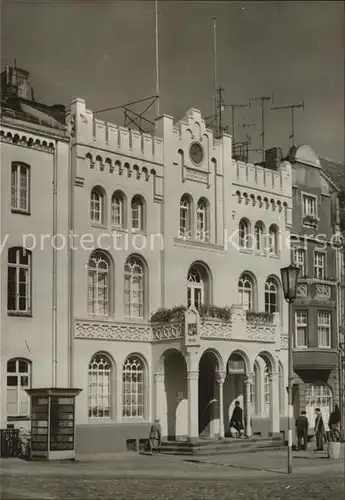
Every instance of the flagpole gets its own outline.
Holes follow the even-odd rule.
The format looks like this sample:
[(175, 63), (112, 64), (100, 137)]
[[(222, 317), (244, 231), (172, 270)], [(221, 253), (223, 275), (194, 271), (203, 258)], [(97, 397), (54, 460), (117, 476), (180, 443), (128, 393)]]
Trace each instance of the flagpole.
[(159, 74), (159, 52), (158, 43), (159, 39), (158, 34), (158, 0), (155, 0), (155, 38), (156, 60), (156, 94), (157, 98), (156, 103), (156, 116), (157, 118), (160, 114), (160, 101)]

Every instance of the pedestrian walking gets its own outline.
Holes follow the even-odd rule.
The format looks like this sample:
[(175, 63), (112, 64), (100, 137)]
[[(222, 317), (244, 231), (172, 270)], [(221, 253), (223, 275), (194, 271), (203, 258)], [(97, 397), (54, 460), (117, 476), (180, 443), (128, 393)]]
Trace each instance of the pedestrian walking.
[(244, 433), (243, 418), (243, 411), (238, 400), (235, 403), (235, 407), (233, 411), (229, 427), (230, 427), (230, 431), (231, 435), (231, 428), (234, 428), (238, 434), (238, 437), (242, 437), (240, 436)]
[(149, 436), (149, 445), (150, 455), (153, 455), (154, 452), (158, 454), (160, 453), (161, 439), (161, 430), (160, 419), (156, 418), (154, 423), (151, 426)]
[(316, 451), (323, 451), (323, 447), (325, 435), (325, 429), (323, 419), (321, 413), (320, 408), (316, 408), (315, 413), (316, 413), (315, 424), (316, 447)]
[(340, 424), (341, 416), (339, 407), (336, 403), (334, 410), (330, 415), (329, 421), (328, 423), (330, 431), (330, 437), (331, 441), (339, 441), (340, 439)]
[(300, 451), (302, 448), (305, 452), (307, 449), (308, 432), (309, 424), (308, 419), (306, 415), (306, 411), (302, 411), (300, 416), (296, 419), (296, 423), (297, 443), (297, 451)]

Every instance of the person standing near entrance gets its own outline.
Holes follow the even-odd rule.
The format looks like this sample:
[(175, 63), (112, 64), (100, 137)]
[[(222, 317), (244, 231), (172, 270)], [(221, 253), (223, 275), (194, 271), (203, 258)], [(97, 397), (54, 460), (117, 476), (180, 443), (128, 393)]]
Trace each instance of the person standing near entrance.
[(239, 401), (235, 401), (235, 406), (230, 422), (230, 429), (233, 427), (237, 432), (240, 438), (243, 433), (244, 428), (243, 425), (243, 410), (241, 409)]
[(151, 426), (149, 436), (149, 443), (150, 455), (152, 455), (155, 450), (159, 455), (161, 443), (161, 430), (160, 419), (156, 418), (154, 423)]
[(325, 433), (325, 429), (322, 416), (321, 413), (320, 408), (316, 408), (315, 413), (316, 413), (315, 424), (316, 447), (316, 451), (323, 451), (323, 446)]
[[(298, 444), (297, 445), (297, 450), (299, 451), (302, 449), (306, 451), (307, 450), (308, 430), (309, 424), (308, 420), (306, 416), (306, 411), (302, 411), (300, 416), (296, 419), (296, 428)], [(302, 444), (302, 440), (303, 442), (303, 447)]]

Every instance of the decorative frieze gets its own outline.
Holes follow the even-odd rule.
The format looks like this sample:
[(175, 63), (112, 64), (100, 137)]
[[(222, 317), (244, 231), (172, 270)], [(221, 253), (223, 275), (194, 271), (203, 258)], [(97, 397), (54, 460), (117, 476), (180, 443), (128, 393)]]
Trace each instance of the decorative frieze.
[(178, 339), (182, 338), (184, 334), (184, 326), (183, 322), (170, 322), (172, 323), (163, 324), (152, 326), (152, 340), (155, 341), (169, 340)]
[(321, 284), (317, 284), (316, 287), (316, 296), (319, 298), (329, 299), (331, 296), (331, 287), (328, 285)]
[(232, 329), (230, 323), (225, 323), (221, 321), (217, 320), (207, 320), (201, 323), (201, 337), (204, 338), (232, 339)]
[(207, 184), (208, 182), (208, 174), (205, 172), (198, 171), (194, 169), (186, 167), (185, 170), (184, 178), (190, 180)]
[(77, 321), (75, 324), (75, 337), (78, 338), (104, 339), (109, 340), (143, 341), (148, 342), (152, 341), (152, 334), (150, 325), (145, 325), (118, 323), (86, 321)]
[(280, 339), (280, 348), (286, 350), (284, 349), (288, 349), (288, 336), (286, 335), (281, 334)]
[(308, 288), (307, 284), (299, 284), (297, 288), (297, 296), (302, 297), (304, 297), (308, 295)]
[(272, 326), (265, 325), (251, 324), (246, 324), (246, 339), (261, 342), (276, 343), (276, 326), (272, 325)]

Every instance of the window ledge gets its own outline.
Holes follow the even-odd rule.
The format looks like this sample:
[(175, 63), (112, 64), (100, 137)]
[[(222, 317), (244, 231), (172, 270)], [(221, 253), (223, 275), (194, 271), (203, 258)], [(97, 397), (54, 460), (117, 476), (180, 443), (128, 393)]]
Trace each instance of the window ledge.
[(117, 421), (114, 420), (110, 417), (88, 417), (88, 424), (95, 425), (106, 425), (113, 424)]
[(247, 254), (251, 254), (254, 252), (249, 248), (239, 247), (239, 251), (242, 253)]
[(139, 230), (131, 228), (130, 232), (134, 235), (138, 235), (147, 236), (147, 231), (145, 230)]
[(91, 221), (90, 225), (92, 225), (90, 226), (96, 229), (101, 229), (106, 230), (107, 228), (107, 226), (101, 223), (96, 223), (98, 222)]
[(29, 216), (31, 215), (30, 211), (19, 209), (11, 208), (11, 213), (24, 215)]
[(267, 253), (268, 257), (276, 259), (280, 259), (281, 257), (282, 256), (278, 253), (279, 254), (272, 254), (268, 253), (268, 255)]
[(31, 417), (29, 416), (7, 416), (7, 420), (8, 422), (23, 421), (30, 421), (31, 419)]
[(121, 422), (124, 423), (131, 423), (135, 424), (142, 423), (149, 423), (149, 421), (144, 417), (122, 417)]
[(32, 314), (31, 312), (27, 312), (7, 311), (8, 316), (17, 317), (19, 317), (32, 318)]
[(114, 225), (113, 224), (111, 228), (113, 233), (114, 232), (124, 233), (128, 234), (129, 230), (127, 228), (119, 226)]

